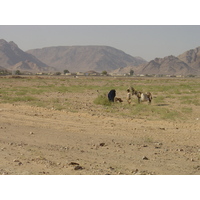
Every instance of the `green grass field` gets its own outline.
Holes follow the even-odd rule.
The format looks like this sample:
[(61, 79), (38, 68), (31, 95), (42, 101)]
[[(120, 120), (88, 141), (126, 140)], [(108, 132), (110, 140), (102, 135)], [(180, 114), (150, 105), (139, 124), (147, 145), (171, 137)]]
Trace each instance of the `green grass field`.
[[(49, 108), (53, 108), (57, 110), (64, 110), (68, 111), (79, 112), (84, 104), (86, 113), (92, 106), (95, 113), (95, 109), (106, 114), (114, 114), (119, 116), (152, 119), (176, 120), (181, 119), (188, 119), (198, 111), (200, 104), (200, 79), (194, 78), (135, 78), (121, 77), (117, 78), (111, 77), (82, 77), (78, 78), (68, 77), (34, 77), (36, 76), (19, 78), (9, 76), (3, 77), (0, 77), (0, 103), (4, 103), (19, 104), (23, 103), (28, 105)], [(126, 89), (132, 85), (136, 90), (145, 92), (149, 91), (152, 93), (153, 97), (152, 105), (148, 105), (147, 103), (137, 104), (136, 96), (132, 98), (132, 104), (128, 105), (126, 102)], [(112, 89), (116, 89), (117, 93), (124, 101), (123, 103), (110, 103), (107, 99), (107, 93)], [(85, 106), (89, 102), (90, 106), (89, 107)]]

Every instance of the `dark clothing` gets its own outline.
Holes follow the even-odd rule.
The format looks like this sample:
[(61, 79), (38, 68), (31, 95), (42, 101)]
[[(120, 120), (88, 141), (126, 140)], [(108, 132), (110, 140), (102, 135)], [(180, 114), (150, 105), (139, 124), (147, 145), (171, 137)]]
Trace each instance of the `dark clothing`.
[(111, 90), (108, 94), (108, 97), (109, 101), (115, 102), (114, 101), (114, 99), (116, 95), (116, 91), (115, 90)]

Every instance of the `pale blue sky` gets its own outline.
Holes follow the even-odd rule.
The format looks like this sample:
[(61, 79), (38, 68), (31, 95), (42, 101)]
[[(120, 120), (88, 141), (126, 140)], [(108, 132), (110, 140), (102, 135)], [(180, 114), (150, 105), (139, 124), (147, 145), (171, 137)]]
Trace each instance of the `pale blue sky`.
[(190, 49), (200, 46), (200, 25), (190, 25), (186, 26), (176, 25), (172, 26), (152, 25), (149, 26), (145, 25), (109, 25), (105, 26), (101, 25), (60, 25), (48, 25), (50, 26), (44, 25), (37, 26), (31, 25), (8, 25), (10, 26), (0, 25), (0, 38), (9, 41), (14, 41), (21, 49), (25, 51), (30, 49), (47, 47), (52, 46), (61, 46), (84, 45), (107, 45), (121, 50), (133, 56), (140, 56), (148, 61), (158, 57), (162, 57), (170, 55), (178, 56), (180, 54)]

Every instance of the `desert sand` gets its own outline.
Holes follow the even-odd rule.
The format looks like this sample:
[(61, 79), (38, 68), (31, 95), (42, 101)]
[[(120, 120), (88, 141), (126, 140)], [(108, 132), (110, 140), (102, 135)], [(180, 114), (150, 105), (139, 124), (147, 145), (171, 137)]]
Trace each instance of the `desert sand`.
[[(200, 175), (200, 121), (197, 116), (200, 112), (199, 106), (195, 106), (195, 111), (189, 120), (163, 120), (165, 119), (150, 120), (146, 118), (130, 117), (116, 114), (111, 112), (107, 113), (101, 110), (102, 106), (95, 106), (93, 102), (97, 95), (94, 91), (87, 93), (80, 93), (77, 99), (77, 93), (69, 94), (65, 93), (63, 98), (72, 98), (71, 106), (79, 111), (67, 110), (57, 110), (53, 108), (46, 108), (26, 104), (26, 102), (8, 103), (4, 103), (1, 94), (0, 101), (0, 174), (5, 175), (181, 175)], [(130, 106), (134, 106), (137, 102), (135, 98)], [(151, 106), (157, 106), (153, 100)], [(59, 97), (59, 93), (55, 94), (51, 94)], [(180, 104), (173, 104), (174, 108)], [(128, 104), (125, 100), (122, 104)]]

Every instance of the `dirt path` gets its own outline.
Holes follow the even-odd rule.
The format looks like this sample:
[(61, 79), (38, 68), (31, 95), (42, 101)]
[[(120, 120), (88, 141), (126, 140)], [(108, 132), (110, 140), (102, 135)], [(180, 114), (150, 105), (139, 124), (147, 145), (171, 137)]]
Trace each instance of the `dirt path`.
[(82, 112), (76, 113), (59, 111), (22, 105), (0, 104), (0, 157), (1, 161), (0, 168), (0, 174), (99, 174), (196, 174), (200, 174), (200, 137), (199, 130), (200, 126), (198, 120), (189, 122), (148, 121), (144, 119), (134, 119), (114, 117), (99, 116)]

